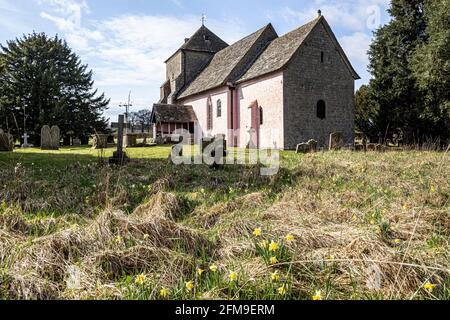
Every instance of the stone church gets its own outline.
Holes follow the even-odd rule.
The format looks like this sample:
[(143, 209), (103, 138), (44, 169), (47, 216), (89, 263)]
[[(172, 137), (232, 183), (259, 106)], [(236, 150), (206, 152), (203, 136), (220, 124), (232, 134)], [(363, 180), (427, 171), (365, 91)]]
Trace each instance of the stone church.
[(161, 88), (161, 99), (153, 108), (152, 119), (156, 136), (168, 136), (176, 129), (183, 128), (196, 135), (193, 139), (224, 134), (230, 146), (262, 148), (295, 149), (297, 144), (313, 139), (317, 140), (320, 147), (328, 146), (330, 133), (338, 132), (342, 134), (346, 144), (353, 144), (355, 108), (354, 101), (354, 82), (359, 78), (326, 20), (320, 13), (318, 18), (282, 36), (278, 36), (271, 23), (234, 44), (228, 45), (204, 25), (191, 37), (166, 61), (167, 79)]

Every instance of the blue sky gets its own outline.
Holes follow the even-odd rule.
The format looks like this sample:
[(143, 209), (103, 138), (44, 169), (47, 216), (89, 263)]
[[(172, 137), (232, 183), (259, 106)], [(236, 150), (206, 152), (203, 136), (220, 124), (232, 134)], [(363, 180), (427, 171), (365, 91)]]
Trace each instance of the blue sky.
[(230, 44), (271, 22), (280, 36), (317, 17), (317, 10), (321, 9), (362, 80), (357, 82), (356, 87), (368, 82), (370, 76), (367, 71), (367, 52), (374, 30), (389, 20), (387, 12), (390, 0), (234, 0), (222, 1), (200, 0), (0, 0), (0, 43), (34, 31), (39, 32), (43, 31), (51, 35), (57, 34), (65, 38), (82, 60), (94, 70), (95, 85), (111, 99), (110, 109), (104, 114), (114, 120), (122, 110), (116, 106), (126, 101), (129, 91), (132, 90), (133, 110), (148, 108), (159, 99), (159, 88), (165, 78), (165, 67), (163, 62), (183, 43), (183, 39), (192, 35), (201, 26), (201, 16), (204, 12), (207, 17), (206, 25), (214, 32)]

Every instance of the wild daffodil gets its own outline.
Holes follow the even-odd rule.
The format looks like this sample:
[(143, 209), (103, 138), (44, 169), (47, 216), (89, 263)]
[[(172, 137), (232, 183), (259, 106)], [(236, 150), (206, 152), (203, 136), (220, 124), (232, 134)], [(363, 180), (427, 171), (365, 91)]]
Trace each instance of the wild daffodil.
[(236, 272), (232, 271), (230, 271), (229, 278), (231, 282), (233, 282), (237, 280), (237, 276), (238, 277)]
[(434, 284), (433, 284), (429, 282), (428, 282), (424, 284), (423, 288), (427, 291), (431, 293), (435, 288), (438, 285)]
[(160, 291), (160, 297), (166, 299), (164, 298), (168, 298), (170, 294), (169, 290), (163, 287)]
[(150, 236), (148, 235), (150, 234), (144, 234), (143, 240), (144, 238), (144, 240), (148, 240)]
[(264, 240), (260, 242), (259, 245), (262, 249), (266, 249), (267, 248), (269, 244), (267, 240)]
[(137, 276), (136, 275), (135, 283), (138, 285), (142, 285), (146, 282), (147, 278), (146, 275), (142, 274), (141, 274)]
[(123, 243), (123, 239), (120, 235), (116, 237), (114, 241), (115, 241), (116, 244), (122, 244)]
[(280, 276), (278, 271), (275, 271), (275, 272), (271, 274), (271, 277), (272, 281), (276, 282), (280, 280)]
[(201, 277), (202, 275), (205, 271), (204, 269), (198, 268), (197, 271), (198, 276)]
[(218, 271), (218, 267), (215, 265), (211, 265), (209, 269), (214, 273)]
[(277, 251), (279, 247), (277, 243), (273, 241), (272, 240), (269, 246), (269, 251), (274, 252), (276, 252)]
[(190, 281), (185, 283), (185, 288), (186, 286), (187, 291), (189, 291), (189, 292), (193, 290), (194, 286), (194, 285), (193, 281)]
[(401, 240), (399, 239), (395, 239), (394, 242), (396, 244), (400, 244), (401, 242)]
[(272, 264), (273, 265), (278, 263), (279, 262), (276, 256), (274, 256), (270, 258), (270, 264)]
[(291, 234), (288, 234), (286, 237), (286, 241), (289, 242), (291, 242), (295, 241), (295, 237)]
[(287, 291), (285, 286), (280, 286), (282, 287), (278, 288), (278, 290), (277, 290), (279, 295), (283, 296), (286, 295)]
[(321, 291), (316, 291), (315, 295), (313, 295), (312, 300), (318, 301), (316, 300), (322, 300), (322, 295)]
[(260, 228), (256, 228), (253, 233), (254, 236), (256, 237), (260, 237), (262, 233), (262, 229)]

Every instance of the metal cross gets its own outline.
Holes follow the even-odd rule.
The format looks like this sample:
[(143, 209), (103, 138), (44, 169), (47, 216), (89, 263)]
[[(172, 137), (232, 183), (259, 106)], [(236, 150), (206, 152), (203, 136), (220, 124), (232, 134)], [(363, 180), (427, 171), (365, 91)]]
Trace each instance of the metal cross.
[(203, 27), (204, 26), (207, 19), (207, 17), (203, 12), (201, 19)]

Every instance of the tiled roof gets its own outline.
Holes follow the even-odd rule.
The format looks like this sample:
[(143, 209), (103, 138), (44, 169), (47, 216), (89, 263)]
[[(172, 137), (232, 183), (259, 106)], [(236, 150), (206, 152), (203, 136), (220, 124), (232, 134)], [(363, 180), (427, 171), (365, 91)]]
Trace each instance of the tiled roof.
[(280, 69), (286, 65), (318, 22), (318, 19), (317, 19), (307, 24), (276, 39), (270, 43), (270, 44), (243, 76), (237, 82), (241, 82), (266, 74)]
[(194, 35), (185, 42), (170, 58), (166, 60), (166, 62), (172, 58), (175, 54), (181, 50), (186, 50), (206, 52), (216, 53), (225, 48), (229, 45), (206, 27), (202, 26), (196, 31)]
[(154, 104), (151, 119), (152, 123), (160, 122), (167, 123), (180, 123), (197, 122), (198, 120), (192, 107), (192, 106), (175, 105), (167, 104)]
[(291, 59), (297, 50), (304, 44), (305, 40), (318, 23), (323, 23), (323, 25), (335, 44), (341, 56), (349, 69), (350, 72), (355, 79), (359, 79), (358, 75), (351, 65), (349, 61), (334, 35), (331, 29), (323, 16), (322, 16), (274, 40), (270, 44), (243, 76), (237, 81), (239, 83), (279, 70), (285, 66)]
[[(270, 41), (277, 37), (276, 33), (271, 24), (268, 25), (239, 41), (215, 54), (208, 66), (178, 95), (178, 99), (183, 98), (218, 87), (236, 79), (229, 79), (241, 68), (246, 69), (251, 62), (257, 57), (251, 57), (251, 55), (257, 53), (258, 56), (260, 53)], [(240, 77), (242, 73), (238, 75)]]

